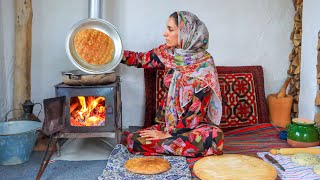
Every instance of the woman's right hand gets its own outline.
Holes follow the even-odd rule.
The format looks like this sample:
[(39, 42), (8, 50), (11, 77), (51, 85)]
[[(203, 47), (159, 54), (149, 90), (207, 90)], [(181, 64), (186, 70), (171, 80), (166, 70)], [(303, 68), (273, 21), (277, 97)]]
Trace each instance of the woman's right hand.
[(147, 141), (154, 140), (166, 139), (172, 137), (171, 135), (162, 131), (154, 130), (143, 130), (139, 132), (139, 135), (144, 138), (146, 138)]

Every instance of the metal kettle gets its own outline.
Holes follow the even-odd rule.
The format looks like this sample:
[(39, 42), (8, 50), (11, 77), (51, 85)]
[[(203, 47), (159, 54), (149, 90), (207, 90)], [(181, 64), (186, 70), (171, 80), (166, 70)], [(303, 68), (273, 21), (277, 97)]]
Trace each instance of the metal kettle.
[[(41, 122), (41, 121), (38, 117), (42, 109), (42, 107), (41, 103), (34, 103), (29, 100), (25, 100), (25, 101), (22, 105), (23, 109), (13, 109), (6, 113), (5, 117), (5, 121), (9, 121), (13, 120), (16, 121), (21, 120), (25, 120), (36, 121)], [(10, 112), (16, 111), (17, 110), (23, 110), (23, 113), (21, 117), (8, 119), (7, 117)], [(37, 116), (36, 117), (33, 113), (33, 109), (36, 104), (37, 106), (37, 104), (41, 106), (40, 111), (39, 111)]]

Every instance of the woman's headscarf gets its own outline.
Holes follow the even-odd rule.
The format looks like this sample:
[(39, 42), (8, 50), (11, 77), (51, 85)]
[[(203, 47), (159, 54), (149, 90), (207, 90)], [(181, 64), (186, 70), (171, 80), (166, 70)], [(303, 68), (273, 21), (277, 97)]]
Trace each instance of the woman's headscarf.
[(184, 114), (183, 107), (187, 105), (192, 99), (194, 94), (209, 86), (212, 91), (210, 102), (207, 111), (207, 115), (214, 124), (219, 125), (220, 123), (222, 112), (221, 95), (217, 72), (214, 63), (214, 61), (210, 54), (207, 52), (209, 35), (208, 31), (204, 23), (199, 20), (197, 16), (189, 12), (183, 11), (177, 11), (178, 19), (178, 25), (179, 29), (178, 42), (178, 48), (171, 49), (161, 45), (155, 52), (165, 66), (166, 68), (175, 70), (169, 87), (165, 110), (166, 118), (166, 124), (174, 126), (178, 123), (178, 118)]

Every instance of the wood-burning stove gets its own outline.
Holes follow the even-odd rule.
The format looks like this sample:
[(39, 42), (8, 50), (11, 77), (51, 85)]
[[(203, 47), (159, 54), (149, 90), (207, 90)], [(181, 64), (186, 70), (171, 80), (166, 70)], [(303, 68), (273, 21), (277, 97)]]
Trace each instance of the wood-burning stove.
[(39, 179), (44, 171), (53, 153), (56, 145), (59, 155), (59, 144), (58, 140), (61, 138), (89, 138), (93, 137), (110, 138), (114, 139), (119, 144), (122, 132), (122, 116), (121, 91), (119, 77), (117, 77), (116, 81), (113, 83), (105, 85), (83, 86), (72, 86), (62, 83), (55, 85), (55, 91), (56, 97), (43, 100), (45, 117), (42, 129), (43, 133), (51, 137), (50, 138), (46, 152), (39, 170), (37, 177)]
[(106, 85), (84, 86), (71, 86), (61, 83), (55, 86), (55, 91), (57, 98), (62, 96), (66, 97), (65, 107), (66, 117), (65, 127), (63, 129), (63, 133), (61, 133), (61, 137), (67, 138), (82, 137), (107, 137), (119, 139), (118, 135), (119, 135), (118, 131), (122, 131), (121, 105), (120, 88), (120, 84), (118, 78), (117, 81), (111, 84)]

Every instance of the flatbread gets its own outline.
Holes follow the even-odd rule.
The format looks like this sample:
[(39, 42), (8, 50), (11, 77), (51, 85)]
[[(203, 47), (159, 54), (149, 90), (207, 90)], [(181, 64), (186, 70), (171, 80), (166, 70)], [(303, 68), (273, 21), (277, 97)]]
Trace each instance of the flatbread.
[(148, 175), (161, 173), (166, 171), (170, 169), (170, 163), (166, 160), (162, 158), (152, 157), (143, 157), (139, 158), (133, 158), (128, 160), (125, 164), (125, 168), (129, 171), (139, 174), (148, 174)]
[(315, 174), (320, 175), (320, 164), (313, 166), (313, 170)]
[(98, 30), (94, 29), (83, 29), (78, 32), (75, 36), (74, 41), (74, 46), (78, 56), (88, 63), (94, 65), (100, 65), (108, 63), (112, 61), (115, 47), (114, 44), (113, 40), (106, 34)]
[(307, 153), (298, 153), (294, 154), (291, 158), (291, 159), (293, 162), (303, 166), (313, 166), (319, 164), (320, 164), (320, 158), (313, 154)]
[(205, 157), (197, 161), (194, 166), (193, 170), (197, 177), (203, 180), (219, 180), (224, 179), (233, 180), (273, 180), (277, 178), (277, 173), (274, 167), (268, 163), (260, 159), (253, 157), (244, 155), (234, 154), (226, 154), (219, 156), (211, 156)]

